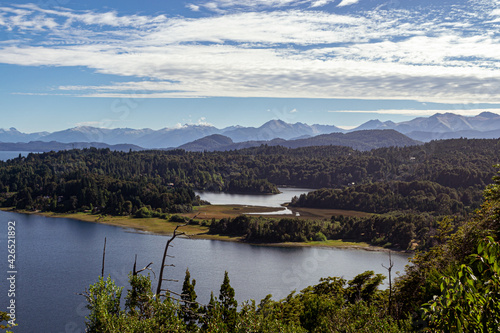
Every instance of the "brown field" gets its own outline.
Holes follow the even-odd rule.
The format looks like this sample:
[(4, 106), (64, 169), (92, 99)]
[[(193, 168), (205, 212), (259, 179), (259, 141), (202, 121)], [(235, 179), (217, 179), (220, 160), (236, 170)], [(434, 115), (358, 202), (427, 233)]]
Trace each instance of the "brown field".
[(232, 205), (207, 205), (205, 206), (194, 207), (194, 211), (192, 213), (180, 214), (179, 215), (190, 218), (195, 218), (195, 216), (197, 220), (211, 220), (212, 218), (219, 219), (238, 216), (247, 213), (266, 212), (270, 212), (275, 211), (280, 209), (278, 208), (262, 207), (254, 206)]
[[(232, 205), (207, 205), (207, 206), (194, 207), (194, 212), (180, 215), (190, 218), (195, 218), (198, 220), (210, 220), (213, 218), (218, 219), (230, 217), (235, 217), (244, 214), (253, 213), (252, 216), (260, 216), (254, 213), (279, 211), (282, 208), (275, 208), (254, 206)], [(288, 208), (294, 213), (291, 215), (264, 215), (262, 216), (277, 218), (283, 218), (288, 217), (308, 220), (329, 219), (334, 216), (365, 217), (373, 214), (363, 212), (342, 210), (330, 209), (304, 208), (297, 208)], [(297, 212), (300, 216), (295, 216)]]

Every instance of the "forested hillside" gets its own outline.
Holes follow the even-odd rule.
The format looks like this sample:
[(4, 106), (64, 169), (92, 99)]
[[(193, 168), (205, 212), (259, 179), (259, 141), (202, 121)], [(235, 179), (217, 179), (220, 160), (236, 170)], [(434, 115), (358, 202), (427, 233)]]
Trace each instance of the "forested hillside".
[(321, 242), (331, 239), (335, 240), (342, 239), (368, 243), (374, 245), (403, 250), (426, 249), (433, 245), (433, 236), (438, 226), (438, 221), (442, 216), (438, 217), (425, 213), (418, 214), (407, 212), (396, 211), (391, 213), (361, 217), (332, 216), (331, 220), (302, 220), (295, 218), (278, 218), (251, 217), (244, 215), (233, 218), (225, 218), (218, 220), (214, 220), (210, 223), (209, 230), (211, 234), (221, 234), (242, 237), (245, 241), (255, 243), (303, 242), (316, 241)]
[(450, 188), (431, 181), (414, 181), (410, 182), (394, 181), (370, 183), (369, 184), (355, 185), (339, 189), (323, 189), (304, 194), (292, 200), (292, 206), (302, 207), (331, 208), (377, 213), (385, 213), (398, 210), (409, 210), (417, 212), (429, 212), (435, 214), (462, 214), (472, 206), (476, 208), (480, 200), (480, 196), (474, 186), (463, 189)]
[(247, 193), (277, 193), (277, 185), (323, 188), (331, 188), (294, 201), (298, 206), (353, 209), (377, 213), (382, 213), (394, 210), (432, 211), (441, 214), (458, 214), (478, 207), (482, 190), (494, 174), (493, 165), (499, 162), (500, 146), (497, 140), (476, 140), (458, 139), (432, 142), (425, 145), (401, 148), (385, 148), (362, 152), (343, 147), (328, 146), (291, 149), (278, 146), (274, 147), (264, 146), (236, 151), (204, 153), (186, 152), (181, 150), (169, 151), (114, 152), (107, 149), (85, 149), (33, 154), (0, 163), (0, 201), (3, 206), (14, 206), (20, 209), (32, 209), (58, 211), (94, 210), (114, 214), (133, 214), (143, 206), (164, 212), (183, 212), (200, 203), (192, 189)]

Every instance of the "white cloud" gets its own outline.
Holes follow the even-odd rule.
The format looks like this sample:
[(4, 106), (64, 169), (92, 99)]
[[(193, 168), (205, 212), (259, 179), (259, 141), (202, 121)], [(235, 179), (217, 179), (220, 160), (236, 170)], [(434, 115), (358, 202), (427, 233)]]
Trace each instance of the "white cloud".
[(268, 9), (278, 9), (286, 7), (296, 7), (302, 5), (308, 5), (311, 7), (321, 7), (337, 0), (255, 0), (251, 1), (245, 0), (210, 0), (205, 2), (200, 2), (199, 5), (209, 10), (217, 12), (224, 12), (228, 10), (241, 9), (245, 10)]
[(28, 30), (41, 31), (46, 29), (48, 30), (53, 29), (58, 26), (58, 25), (53, 18), (44, 17), (43, 15), (33, 15), (32, 16), (33, 12), (24, 9), (5, 7), (0, 7), (0, 26), (5, 26), (8, 30), (12, 30), (13, 28), (17, 28), (21, 30)]
[[(327, 112), (334, 113), (358, 113), (381, 114), (399, 115), (416, 116), (431, 116), (438, 113), (442, 114), (447, 113), (451, 113), (463, 116), (475, 116), (483, 112), (490, 112), (500, 114), (500, 108), (494, 109), (479, 109), (457, 108), (452, 109), (436, 109), (432, 110), (400, 109), (390, 109), (368, 110), (332, 110)], [(343, 127), (341, 128), (347, 129), (351, 129)]]
[(327, 5), (327, 4), (336, 1), (334, 0), (316, 0), (311, 2), (311, 7), (321, 7)]
[[(477, 27), (474, 19), (457, 9), (454, 15), (462, 15), (460, 21), (439, 20), (424, 13), (396, 9), (370, 11), (355, 15), (341, 15), (318, 10), (287, 9), (283, 10), (237, 12), (200, 18), (194, 18), (136, 15), (121, 15), (116, 12), (99, 13), (66, 9), (42, 9), (34, 5), (0, 8), (0, 25), (29, 34), (31, 30), (39, 30), (36, 42), (29, 38), (0, 44), (0, 63), (30, 66), (84, 66), (96, 72), (131, 78), (128, 82), (89, 86), (60, 86), (59, 90), (78, 96), (155, 98), (224, 96), (243, 97), (363, 98), (412, 99), (425, 101), (474, 102), (500, 101), (500, 41), (494, 25)], [(281, 7), (297, 4), (319, 4), (325, 1), (271, 0), (257, 0), (252, 4)], [(192, 6), (213, 4), (214, 8), (227, 8), (251, 2), (240, 0), (220, 0)]]
[[(105, 25), (113, 27), (125, 27), (129, 26), (134, 27), (139, 27), (160, 22), (166, 20), (166, 16), (162, 15), (155, 17), (136, 15), (119, 15), (114, 11), (99, 13), (88, 11), (83, 11), (77, 12), (67, 9), (62, 8), (57, 10), (49, 9), (43, 9), (34, 4), (25, 4), (16, 6), (20, 8), (13, 11), (21, 12), (17, 15), (21, 17), (37, 15), (40, 18), (45, 17), (43, 15), (51, 15), (55, 17), (48, 20), (53, 20), (56, 18), (63, 18), (67, 20), (66, 25), (80, 22), (89, 25)], [(0, 10), (4, 9), (7, 11), (9, 8), (0, 8)]]
[(187, 7), (191, 10), (196, 12), (200, 10), (200, 6), (192, 4), (188, 4)]
[(121, 120), (117, 120), (107, 119), (104, 121), (89, 121), (79, 122), (74, 125), (76, 127), (85, 127), (89, 126), (90, 127), (103, 128), (107, 128), (109, 127), (104, 125), (109, 125), (109, 123), (122, 121)]
[(490, 14), (493, 16), (500, 16), (500, 9), (497, 9), (493, 10)]
[(196, 125), (201, 126), (212, 126), (214, 125), (206, 121), (206, 117), (202, 117), (200, 118), (199, 118), (196, 124)]
[(353, 129), (357, 127), (359, 127), (359, 125), (350, 126), (344, 125), (337, 125), (335, 126), (345, 130), (349, 130)]
[(306, 1), (302, 0), (254, 0), (250, 1), (246, 0), (213, 0), (202, 5), (209, 8), (221, 8), (244, 7), (256, 8), (259, 7), (281, 7), (298, 3), (302, 3)]
[(359, 0), (342, 0), (337, 6), (337, 7), (341, 7), (355, 4), (359, 2)]

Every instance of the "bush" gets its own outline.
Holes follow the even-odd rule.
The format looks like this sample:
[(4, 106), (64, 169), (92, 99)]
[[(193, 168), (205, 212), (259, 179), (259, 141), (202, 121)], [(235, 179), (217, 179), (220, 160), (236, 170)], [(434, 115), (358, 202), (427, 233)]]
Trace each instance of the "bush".
[(177, 215), (172, 215), (169, 220), (171, 222), (186, 222), (186, 219), (184, 217)]
[(152, 216), (152, 212), (146, 207), (142, 207), (138, 210), (137, 210), (134, 216), (137, 218), (150, 218)]
[(318, 232), (314, 235), (314, 240), (316, 241), (320, 241), (322, 242), (327, 241), (327, 237), (320, 231)]

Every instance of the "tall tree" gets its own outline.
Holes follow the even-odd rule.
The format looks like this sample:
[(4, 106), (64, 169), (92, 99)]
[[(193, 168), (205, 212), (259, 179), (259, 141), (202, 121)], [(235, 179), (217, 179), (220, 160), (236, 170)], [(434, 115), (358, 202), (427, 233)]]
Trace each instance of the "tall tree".
[(225, 271), (224, 279), (220, 289), (219, 299), (221, 303), (222, 309), (222, 317), (224, 321), (227, 325), (229, 330), (233, 332), (235, 328), (237, 317), (237, 302), (234, 297), (235, 297), (235, 291), (231, 286), (227, 271)]
[(182, 308), (183, 312), (183, 319), (189, 329), (194, 329), (196, 326), (198, 315), (199, 307), (196, 301), (197, 296), (195, 290), (196, 280), (194, 279), (190, 281), (191, 276), (190, 275), (189, 269), (186, 269), (186, 272), (182, 290), (181, 299), (183, 300), (183, 304)]

